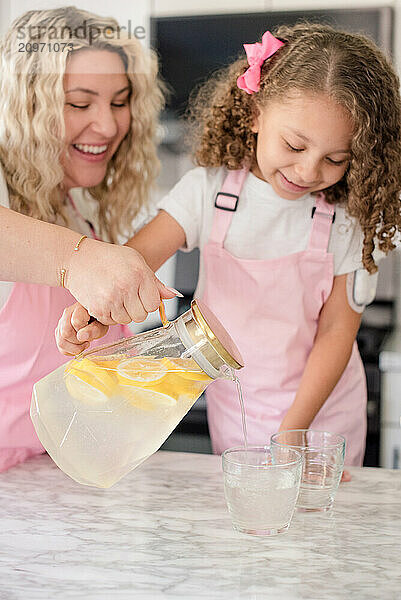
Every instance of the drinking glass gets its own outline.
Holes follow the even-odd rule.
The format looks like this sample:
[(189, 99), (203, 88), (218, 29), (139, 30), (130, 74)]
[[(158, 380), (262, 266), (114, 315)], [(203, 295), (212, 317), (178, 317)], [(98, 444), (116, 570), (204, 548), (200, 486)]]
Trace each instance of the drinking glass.
[(301, 453), (303, 457), (303, 468), (299, 495), (297, 502), (297, 509), (303, 511), (327, 511), (333, 506), (334, 498), (343, 472), (345, 449), (345, 438), (341, 435), (329, 432), (307, 429), (281, 431), (271, 436), (271, 449), (273, 455), (284, 447), (289, 447)]
[(273, 458), (270, 448), (266, 446), (243, 446), (225, 450), (222, 455), (225, 497), (234, 529), (241, 532), (256, 535), (272, 535), (281, 533), (287, 530), (292, 519), (299, 490), (302, 467), (302, 456), (298, 451), (288, 448), (277, 449)]

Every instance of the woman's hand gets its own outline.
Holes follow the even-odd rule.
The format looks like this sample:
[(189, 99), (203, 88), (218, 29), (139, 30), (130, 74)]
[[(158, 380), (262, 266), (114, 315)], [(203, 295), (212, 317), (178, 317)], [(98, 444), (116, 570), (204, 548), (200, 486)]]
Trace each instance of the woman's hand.
[(93, 322), (88, 312), (82, 305), (77, 302), (64, 310), (56, 329), (55, 335), (57, 346), (60, 352), (67, 356), (75, 356), (89, 347), (91, 341), (103, 337), (107, 332), (109, 327), (95, 320)]
[(93, 317), (102, 325), (127, 324), (132, 321), (139, 322), (144, 321), (149, 313), (154, 311), (158, 308), (161, 299), (170, 299), (179, 294), (176, 290), (172, 290), (159, 281), (142, 256), (133, 248), (105, 243), (90, 239), (85, 239), (81, 245), (78, 252), (72, 254), (66, 267), (65, 286), (86, 310)]

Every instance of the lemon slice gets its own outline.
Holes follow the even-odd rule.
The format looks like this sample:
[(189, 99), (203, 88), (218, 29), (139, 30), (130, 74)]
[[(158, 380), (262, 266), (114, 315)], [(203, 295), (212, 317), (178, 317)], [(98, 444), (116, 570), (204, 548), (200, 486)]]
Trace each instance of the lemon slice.
[(149, 411), (164, 408), (169, 408), (175, 406), (177, 402), (175, 399), (167, 395), (144, 388), (136, 387), (132, 385), (119, 385), (119, 391), (128, 402), (136, 408), (143, 410)]
[(107, 395), (97, 387), (88, 383), (78, 375), (74, 374), (69, 374), (65, 381), (67, 389), (70, 395), (77, 400), (86, 404), (95, 404), (106, 403), (108, 399)]
[(114, 394), (116, 386), (116, 382), (111, 374), (105, 369), (86, 358), (76, 362), (74, 360), (66, 366), (65, 373), (65, 384), (70, 395), (77, 400), (86, 403), (95, 404), (107, 402), (110, 397)]
[(168, 372), (173, 372), (185, 379), (191, 380), (202, 381), (207, 381), (212, 379), (209, 376), (205, 374), (193, 359), (189, 358), (174, 358), (166, 357), (161, 360), (166, 366)]
[(131, 385), (148, 386), (158, 384), (167, 373), (167, 368), (160, 359), (149, 358), (144, 356), (127, 359), (119, 363), (117, 370), (119, 384)]
[(92, 362), (96, 365), (101, 367), (111, 373), (116, 372), (118, 366), (121, 361), (121, 359), (107, 359), (91, 358), (91, 362)]

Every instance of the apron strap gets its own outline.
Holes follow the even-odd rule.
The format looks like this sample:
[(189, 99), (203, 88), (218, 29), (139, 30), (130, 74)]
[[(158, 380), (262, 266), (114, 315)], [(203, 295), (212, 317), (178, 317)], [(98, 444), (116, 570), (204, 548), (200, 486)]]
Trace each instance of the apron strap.
[(240, 194), (243, 184), (248, 173), (248, 169), (244, 169), (229, 171), (224, 181), (220, 192), (217, 193), (214, 204), (215, 208), (212, 227), (209, 242), (222, 246), (232, 220), (233, 215), (237, 208)]
[(312, 227), (309, 239), (308, 248), (310, 250), (322, 250), (326, 253), (328, 247), (332, 225), (335, 219), (335, 209), (333, 205), (328, 204), (325, 200), (324, 194), (321, 191), (316, 197), (315, 205), (312, 210), (311, 219), (312, 217)]

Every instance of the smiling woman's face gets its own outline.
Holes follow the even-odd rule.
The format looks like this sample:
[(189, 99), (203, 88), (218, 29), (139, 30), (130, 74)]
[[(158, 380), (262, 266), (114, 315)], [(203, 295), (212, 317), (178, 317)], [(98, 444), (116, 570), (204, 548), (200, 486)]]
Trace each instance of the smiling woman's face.
[(64, 116), (67, 150), (61, 161), (64, 171), (64, 185), (67, 190), (74, 187), (92, 187), (102, 182), (105, 176), (108, 163), (129, 131), (131, 118), (129, 104), (130, 86), (122, 59), (117, 53), (104, 50), (84, 50), (72, 55), (68, 61), (63, 83), (65, 94)]

